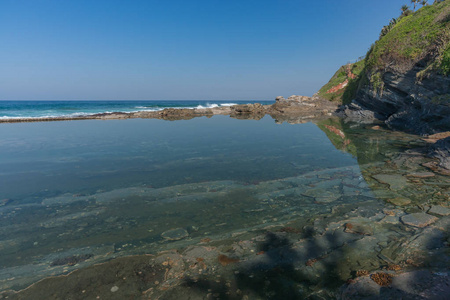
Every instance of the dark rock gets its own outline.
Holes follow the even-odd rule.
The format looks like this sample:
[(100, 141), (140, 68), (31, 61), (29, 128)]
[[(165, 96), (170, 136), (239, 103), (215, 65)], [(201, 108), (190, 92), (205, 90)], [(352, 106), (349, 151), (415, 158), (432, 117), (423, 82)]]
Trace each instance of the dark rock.
[(352, 103), (348, 105), (344, 105), (339, 108), (337, 112), (337, 115), (351, 121), (363, 123), (367, 122), (370, 123), (377, 119), (376, 113), (375, 112), (365, 108), (361, 105), (358, 104), (354, 102), (352, 102)]

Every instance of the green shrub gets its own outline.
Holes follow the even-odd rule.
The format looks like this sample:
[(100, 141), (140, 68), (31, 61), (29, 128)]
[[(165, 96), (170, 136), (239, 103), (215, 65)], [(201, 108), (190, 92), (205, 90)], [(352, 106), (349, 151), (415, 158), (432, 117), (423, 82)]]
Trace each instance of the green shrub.
[(447, 76), (450, 75), (450, 43), (449, 43), (446, 48), (444, 52), (443, 52), (441, 65), (440, 66), (440, 71), (442, 74)]

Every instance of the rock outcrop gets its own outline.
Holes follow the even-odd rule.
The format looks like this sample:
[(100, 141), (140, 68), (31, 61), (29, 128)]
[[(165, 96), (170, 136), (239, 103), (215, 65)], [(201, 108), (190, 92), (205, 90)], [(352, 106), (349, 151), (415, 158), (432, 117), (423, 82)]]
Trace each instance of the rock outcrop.
[(269, 106), (270, 105), (262, 105), (258, 103), (254, 104), (235, 105), (231, 107), (231, 109), (230, 116), (234, 118), (241, 119), (253, 119), (258, 120), (264, 117)]
[(323, 116), (328, 116), (335, 112), (337, 108), (337, 104), (316, 96), (310, 97), (304, 96), (292, 95), (286, 99), (281, 96), (276, 97), (276, 102), (267, 109), (267, 113), (271, 115), (275, 119), (289, 119), (297, 117), (306, 118), (313, 118)]

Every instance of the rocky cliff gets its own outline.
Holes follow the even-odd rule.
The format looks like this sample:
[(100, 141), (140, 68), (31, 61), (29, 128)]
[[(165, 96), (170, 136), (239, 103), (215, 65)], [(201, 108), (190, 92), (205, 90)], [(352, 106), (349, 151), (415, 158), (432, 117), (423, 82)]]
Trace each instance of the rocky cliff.
[[(340, 109), (340, 114), (347, 117), (360, 119), (377, 118), (385, 121), (389, 127), (417, 134), (429, 134), (450, 130), (450, 1), (446, 0), (432, 5), (424, 6), (415, 13), (408, 15), (404, 14), (397, 19), (393, 19), (389, 25), (384, 27), (379, 39), (371, 48), (364, 59), (354, 64), (347, 65), (340, 73), (335, 75), (330, 82), (319, 91), (318, 95), (331, 100), (337, 99), (346, 105)], [(352, 69), (358, 70), (356, 74), (351, 72)]]
[(424, 134), (450, 130), (450, 77), (436, 74), (429, 78), (419, 81), (417, 79), (417, 74), (425, 69), (416, 66), (407, 72), (401, 73), (390, 70), (383, 74), (382, 81), (384, 86), (382, 90), (378, 91), (371, 85), (366, 85), (359, 90), (355, 102), (363, 107), (375, 112), (377, 117), (386, 120), (386, 124), (393, 128), (413, 133)]

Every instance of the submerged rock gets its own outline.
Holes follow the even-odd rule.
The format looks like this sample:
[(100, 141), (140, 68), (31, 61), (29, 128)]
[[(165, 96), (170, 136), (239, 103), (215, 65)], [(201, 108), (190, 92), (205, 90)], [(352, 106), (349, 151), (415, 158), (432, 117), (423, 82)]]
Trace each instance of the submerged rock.
[(388, 273), (383, 272), (379, 272), (371, 275), (370, 278), (379, 285), (382, 286), (389, 286), (392, 282), (393, 275)]
[(219, 262), (222, 266), (226, 266), (230, 264), (239, 262), (239, 259), (231, 258), (225, 255), (222, 254), (218, 256), (218, 260)]
[(170, 241), (180, 240), (187, 237), (189, 235), (187, 231), (185, 229), (181, 228), (175, 228), (177, 229), (172, 229), (162, 233), (161, 236), (163, 238)]
[(432, 206), (428, 213), (436, 214), (437, 215), (446, 216), (450, 215), (450, 208), (445, 207), (441, 206)]
[(421, 178), (425, 178), (434, 177), (435, 175), (434, 173), (430, 172), (417, 172), (409, 174), (406, 176), (410, 177)]
[(405, 188), (407, 184), (407, 179), (403, 176), (399, 174), (379, 174), (371, 176), (381, 183), (386, 184), (388, 184), (392, 190), (399, 190)]
[(401, 220), (404, 224), (420, 228), (425, 227), (435, 222), (437, 219), (436, 217), (429, 215), (425, 213), (412, 213), (414, 214), (409, 214), (402, 217), (401, 216)]
[(363, 235), (373, 235), (373, 231), (372, 227), (367, 223), (369, 222), (360, 222), (356, 221), (351, 223), (349, 222), (345, 224), (345, 228), (344, 231), (348, 233), (351, 233)]
[(4, 206), (11, 202), (11, 200), (9, 199), (3, 199), (1, 200), (0, 201), (0, 206)]
[(396, 197), (398, 198), (389, 199), (388, 201), (393, 204), (397, 206), (403, 206), (407, 205), (411, 203), (411, 200), (408, 199), (403, 197)]

